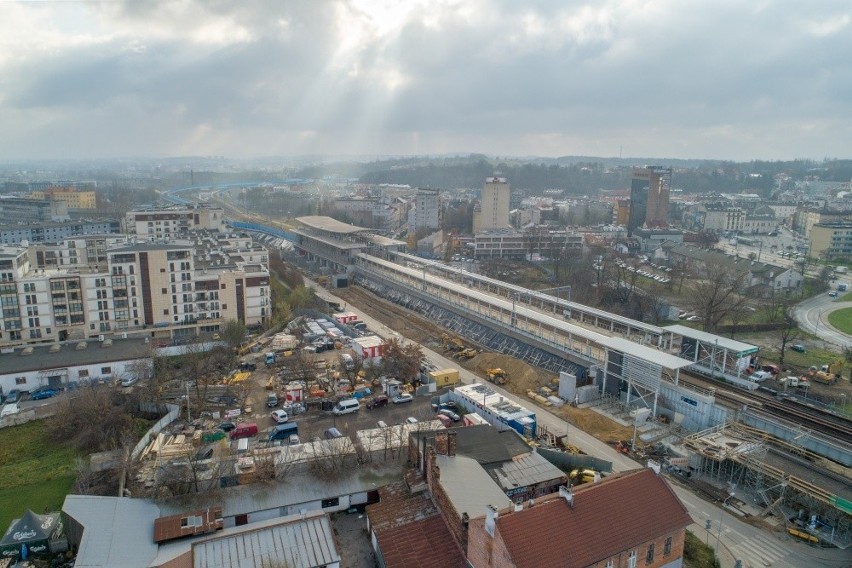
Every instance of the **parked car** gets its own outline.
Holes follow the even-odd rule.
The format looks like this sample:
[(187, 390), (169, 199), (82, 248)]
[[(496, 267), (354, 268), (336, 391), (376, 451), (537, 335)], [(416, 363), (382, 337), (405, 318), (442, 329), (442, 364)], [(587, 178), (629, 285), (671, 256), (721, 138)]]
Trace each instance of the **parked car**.
[(392, 398), (392, 402), (395, 404), (407, 403), (413, 401), (413, 396), (408, 393), (402, 393)]
[(247, 372), (252, 372), (256, 370), (257, 366), (255, 363), (247, 362), (241, 362), (240, 365), (240, 371)]
[(6, 398), (6, 403), (14, 403), (20, 401), (21, 397), (21, 392), (17, 389), (12, 389), (7, 393)]
[(435, 419), (439, 420), (444, 427), (447, 428), (453, 427), (453, 421), (448, 417), (442, 414), (437, 414)]
[(380, 428), (387, 428), (388, 424), (384, 421), (380, 420), (377, 423), (377, 427)]
[(835, 291), (831, 291), (827, 294), (831, 297), (837, 297), (838, 295), (839, 294)]
[(6, 404), (0, 411), (0, 418), (4, 418), (4, 417), (19, 413), (20, 409), (17, 403), (12, 403), (10, 404)]
[(269, 394), (267, 397), (266, 402), (266, 406), (270, 408), (272, 408), (277, 407), (279, 403), (278, 398), (276, 394)]
[(461, 419), (459, 415), (451, 410), (446, 408), (443, 408), (438, 411), (439, 415), (445, 416), (451, 419), (452, 421), (457, 422)]
[(274, 411), (270, 414), (272, 420), (279, 424), (288, 422), (288, 415), (286, 411), (278, 409)]
[(418, 420), (416, 418), (412, 417), (408, 417), (405, 421), (409, 424), (417, 424), (418, 422)]
[(797, 352), (804, 353), (806, 350), (804, 345), (800, 344), (795, 344), (791, 346), (792, 350)]
[(234, 423), (230, 422), (224, 422), (219, 424), (216, 428), (225, 432), (229, 432), (234, 429), (235, 429), (236, 425)]
[(120, 386), (125, 387), (129, 387), (133, 385), (138, 382), (139, 378), (135, 376), (131, 376), (133, 377), (126, 377), (121, 379), (120, 382)]
[(386, 395), (378, 395), (367, 402), (366, 407), (369, 409), (379, 408), (380, 407), (387, 406), (389, 399)]
[(57, 395), (59, 391), (52, 388), (46, 387), (35, 390), (31, 394), (31, 400), (40, 400), (49, 398), (53, 397)]

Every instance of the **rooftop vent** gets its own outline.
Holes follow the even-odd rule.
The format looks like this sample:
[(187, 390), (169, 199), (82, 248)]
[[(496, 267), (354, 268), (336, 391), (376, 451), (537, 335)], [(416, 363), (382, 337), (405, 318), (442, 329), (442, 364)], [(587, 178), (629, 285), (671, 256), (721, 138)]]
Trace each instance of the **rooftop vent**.
[(55, 353), (60, 351), (61, 349), (61, 345), (59, 344), (54, 344), (50, 346), (49, 351), (51, 353)]
[(33, 354), (34, 348), (31, 346), (27, 346), (29, 347), (25, 347), (21, 352), (21, 356), (28, 356)]
[(79, 351), (81, 350), (85, 350), (87, 347), (87, 342), (83, 341), (82, 341), (78, 343), (77, 342), (75, 349)]

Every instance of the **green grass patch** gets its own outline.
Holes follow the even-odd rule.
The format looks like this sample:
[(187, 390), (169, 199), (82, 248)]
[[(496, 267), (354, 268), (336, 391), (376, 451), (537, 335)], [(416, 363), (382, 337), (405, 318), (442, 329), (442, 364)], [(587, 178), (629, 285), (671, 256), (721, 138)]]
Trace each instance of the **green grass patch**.
[(45, 422), (40, 420), (2, 430), (3, 442), (0, 446), (0, 504), (0, 530), (5, 530), (13, 519), (21, 516), (28, 507), (37, 513), (59, 510), (75, 479), (75, 460), (78, 454), (74, 449), (57, 444), (51, 440), (46, 430)]
[(839, 297), (836, 301), (841, 302), (843, 302), (852, 301), (852, 292), (849, 292)]
[(846, 334), (852, 334), (852, 308), (846, 308), (831, 312), (828, 316), (829, 323), (835, 328)]

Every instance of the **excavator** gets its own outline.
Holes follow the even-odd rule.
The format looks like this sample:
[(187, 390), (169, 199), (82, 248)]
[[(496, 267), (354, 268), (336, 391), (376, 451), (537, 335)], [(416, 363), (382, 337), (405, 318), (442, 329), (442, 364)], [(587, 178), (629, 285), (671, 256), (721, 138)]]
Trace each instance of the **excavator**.
[(508, 378), (507, 373), (503, 369), (499, 368), (491, 368), (486, 371), (486, 376), (488, 380), (496, 384), (505, 384)]
[(459, 352), (465, 350), (466, 348), (465, 344), (458, 338), (449, 336), (448, 334), (444, 333), (441, 337), (443, 348), (447, 351)]
[(829, 385), (835, 383), (840, 378), (844, 363), (842, 359), (837, 359), (829, 364), (820, 366), (822, 367), (818, 370), (815, 366), (810, 367), (809, 374), (812, 380)]

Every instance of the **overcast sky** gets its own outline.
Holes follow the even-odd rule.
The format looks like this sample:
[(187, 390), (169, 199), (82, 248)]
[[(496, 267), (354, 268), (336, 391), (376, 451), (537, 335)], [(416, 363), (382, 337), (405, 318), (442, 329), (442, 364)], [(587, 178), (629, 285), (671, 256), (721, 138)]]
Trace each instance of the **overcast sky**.
[(0, 159), (212, 155), (235, 157), (316, 154), (429, 154), (465, 152), (523, 156), (574, 155), (733, 159), (852, 158), (852, 4), (848, 0), (790, 1), (734, 0), (563, 0), (528, 2), (517, 0), (388, 0), (150, 1), (123, 2), (0, 2)]

